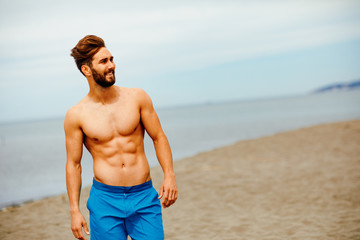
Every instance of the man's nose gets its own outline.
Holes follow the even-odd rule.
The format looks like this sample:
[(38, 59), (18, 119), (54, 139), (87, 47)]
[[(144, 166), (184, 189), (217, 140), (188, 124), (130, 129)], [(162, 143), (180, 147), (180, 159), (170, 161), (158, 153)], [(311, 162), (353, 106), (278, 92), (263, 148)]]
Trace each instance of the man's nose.
[(115, 63), (110, 61), (109, 61), (108, 65), (108, 69), (115, 69)]

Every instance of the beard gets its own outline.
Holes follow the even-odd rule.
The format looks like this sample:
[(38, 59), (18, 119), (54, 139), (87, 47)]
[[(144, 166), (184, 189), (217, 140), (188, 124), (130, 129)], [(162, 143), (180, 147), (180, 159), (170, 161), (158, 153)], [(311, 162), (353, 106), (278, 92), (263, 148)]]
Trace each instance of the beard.
[[(101, 74), (96, 71), (96, 70), (91, 67), (89, 68), (91, 69), (94, 81), (99, 85), (104, 88), (107, 88), (111, 86), (115, 83), (115, 70), (110, 70), (103, 73), (105, 74)], [(110, 80), (107, 80), (106, 75), (111, 72), (114, 75), (110, 77)]]

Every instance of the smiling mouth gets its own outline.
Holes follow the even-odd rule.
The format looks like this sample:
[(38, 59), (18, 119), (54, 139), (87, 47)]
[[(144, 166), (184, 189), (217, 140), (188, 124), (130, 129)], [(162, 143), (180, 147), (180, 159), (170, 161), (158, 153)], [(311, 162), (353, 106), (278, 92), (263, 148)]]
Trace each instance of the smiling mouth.
[(114, 71), (108, 71), (110, 72), (106, 73), (106, 76), (114, 76)]

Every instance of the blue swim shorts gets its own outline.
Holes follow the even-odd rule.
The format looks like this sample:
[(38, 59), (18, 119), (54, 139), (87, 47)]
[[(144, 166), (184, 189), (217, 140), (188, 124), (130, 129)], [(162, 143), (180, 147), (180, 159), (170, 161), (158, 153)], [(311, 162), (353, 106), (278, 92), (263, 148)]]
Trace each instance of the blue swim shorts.
[(151, 180), (142, 184), (130, 187), (114, 186), (107, 185), (99, 182), (94, 179), (87, 204), (90, 214), (90, 232), (91, 240), (126, 240), (128, 235), (134, 240), (163, 240), (164, 238), (160, 200), (158, 198), (158, 193), (154, 188)]

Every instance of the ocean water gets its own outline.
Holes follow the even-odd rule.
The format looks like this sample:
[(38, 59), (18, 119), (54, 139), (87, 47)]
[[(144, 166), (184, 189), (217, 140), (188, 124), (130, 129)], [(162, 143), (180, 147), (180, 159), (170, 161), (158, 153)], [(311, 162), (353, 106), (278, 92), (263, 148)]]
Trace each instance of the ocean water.
[[(280, 132), (319, 124), (360, 118), (360, 91), (351, 91), (349, 92), (334, 92), (293, 97), (221, 103), (163, 109), (157, 109), (158, 114), (165, 132), (169, 139), (175, 161), (202, 152), (206, 151), (233, 143), (240, 140), (256, 138)], [(63, 130), (63, 119), (48, 120), (0, 125), (0, 208), (66, 192), (65, 177), (65, 165), (66, 161), (65, 140)], [(83, 186), (90, 185), (92, 180), (92, 161), (89, 153), (85, 149), (82, 162), (82, 172)], [(146, 136), (145, 141), (146, 151), (150, 165), (158, 165), (150, 138)]]

